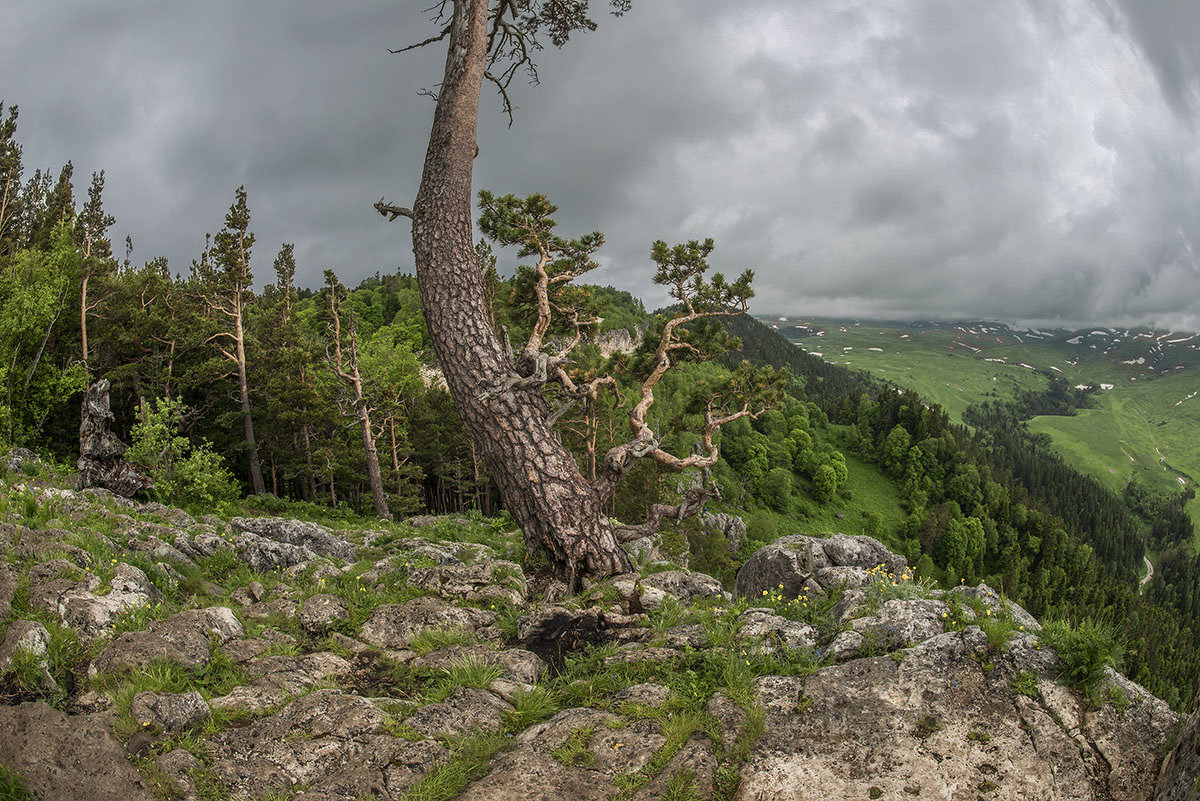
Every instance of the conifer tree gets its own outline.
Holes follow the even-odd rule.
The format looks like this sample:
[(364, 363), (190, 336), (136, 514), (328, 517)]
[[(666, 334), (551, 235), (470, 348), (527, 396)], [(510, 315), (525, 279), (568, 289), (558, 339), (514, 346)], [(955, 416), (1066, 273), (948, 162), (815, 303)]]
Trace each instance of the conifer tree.
[(87, 367), (89, 355), (87, 315), (101, 302), (98, 298), (89, 303), (88, 292), (91, 279), (105, 275), (112, 267), (112, 253), (111, 244), (106, 235), (107, 231), (115, 222), (114, 218), (104, 211), (102, 196), (104, 185), (104, 172), (93, 173), (87, 201), (79, 213), (76, 228), (81, 244), (80, 317), (82, 362)]
[(230, 362), (237, 379), (240, 405), (253, 492), (260, 495), (266, 492), (254, 430), (247, 373), (245, 324), (246, 306), (253, 297), (253, 277), (250, 264), (251, 251), (255, 235), (249, 231), (250, 217), (245, 189), (242, 185), (235, 191), (235, 199), (225, 219), (225, 226), (214, 238), (213, 252), (205, 254), (195, 268), (200, 285), (200, 293), (217, 329), (206, 341), (219, 343), (218, 348), (222, 356)]

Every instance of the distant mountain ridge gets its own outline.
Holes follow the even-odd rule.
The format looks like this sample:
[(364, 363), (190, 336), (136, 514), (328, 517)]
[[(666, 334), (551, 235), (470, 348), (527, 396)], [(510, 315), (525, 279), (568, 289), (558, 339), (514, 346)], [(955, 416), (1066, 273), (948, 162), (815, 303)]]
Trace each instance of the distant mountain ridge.
[[(1074, 372), (1091, 382), (1109, 378), (1115, 381), (1145, 379), (1200, 366), (1200, 333), (1143, 327), (1037, 328), (1022, 327), (991, 321), (902, 321), (766, 316), (756, 317), (793, 341), (826, 336), (829, 332), (850, 333), (852, 329), (877, 330), (881, 337), (893, 332), (898, 339), (919, 337), (945, 340), (949, 349), (969, 351), (985, 359), (984, 353), (1034, 345), (1041, 347), (1028, 353), (1029, 358), (1016, 360), (1003, 353), (993, 357), (1004, 362), (1051, 370), (1067, 375)], [(1111, 377), (1094, 375), (1105, 369), (1113, 370)], [(821, 353), (824, 358), (832, 359), (832, 355)]]

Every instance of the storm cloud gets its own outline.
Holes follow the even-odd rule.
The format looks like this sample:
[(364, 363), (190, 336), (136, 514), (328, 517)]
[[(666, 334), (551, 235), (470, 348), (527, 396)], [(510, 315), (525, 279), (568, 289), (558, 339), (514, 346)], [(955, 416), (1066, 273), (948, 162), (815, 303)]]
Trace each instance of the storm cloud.
[[(1200, 49), (1200, 7), (1191, 1), (1075, 0), (1049, 4), (1018, 0), (878, 0), (833, 3), (789, 0), (644, 0), (621, 20), (597, 16), (601, 29), (541, 56), (541, 84), (514, 86), (517, 113), (510, 129), (495, 97), (483, 98), (476, 186), (500, 192), (545, 192), (558, 204), (564, 233), (603, 230), (608, 239), (595, 280), (633, 291), (654, 307), (666, 298), (648, 279), (650, 241), (715, 237), (718, 269), (757, 271), (757, 313), (989, 319), (1064, 324), (1149, 324), (1200, 329)], [(182, 272), (203, 248), (204, 232), (218, 230), (238, 184), (247, 186), (257, 241), (254, 267), (263, 282), (281, 242), (295, 242), (301, 282), (312, 285), (331, 266), (350, 284), (371, 273), (413, 269), (407, 222), (385, 223), (370, 207), (381, 196), (407, 204), (416, 190), (433, 106), (419, 91), (437, 84), (445, 53), (435, 48), (395, 55), (386, 52), (430, 35), (426, 4), (276, 0), (158, 3), (112, 0), (102, 4), (9, 0), (0, 34), (0, 101), (21, 106), (19, 129), (27, 173), (73, 160), (81, 195), (91, 170), (106, 170), (106, 204), (117, 219), (113, 238), (133, 237), (136, 262), (161, 254)]]

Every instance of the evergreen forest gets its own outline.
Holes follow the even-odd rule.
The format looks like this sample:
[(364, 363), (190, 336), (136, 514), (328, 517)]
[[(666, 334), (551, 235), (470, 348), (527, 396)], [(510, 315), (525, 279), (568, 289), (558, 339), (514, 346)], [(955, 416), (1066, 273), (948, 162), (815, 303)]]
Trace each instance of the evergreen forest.
[[(132, 445), (127, 457), (154, 480), (153, 499), (192, 510), (233, 508), (315, 519), (460, 514), (505, 520), (500, 495), (460, 424), (432, 354), (415, 276), (378, 273), (350, 287), (330, 270), (321, 286), (298, 286), (294, 245), (255, 242), (252, 187), (234, 189), (226, 214), (215, 211), (206, 245), (187, 266), (135, 255), (134, 243), (109, 240), (115, 221), (104, 209), (104, 172), (81, 180), (69, 162), (56, 172), (23, 169), (16, 107), (0, 108), (0, 452), (24, 447), (66, 466), (78, 456), (82, 391), (94, 380), (108, 379), (117, 435)], [(921, 578), (946, 586), (987, 582), (1040, 618), (1099, 621), (1116, 629), (1125, 642), (1124, 672), (1180, 710), (1191, 704), (1200, 674), (1200, 557), (1194, 551), (1185, 497), (1157, 494), (1132, 485), (1121, 496), (1067, 466), (1022, 422), (1034, 414), (1069, 414), (1085, 401), (1062, 386), (968, 409), (962, 426), (919, 396), (805, 353), (746, 315), (694, 323), (694, 334), (729, 346), (722, 359), (682, 359), (656, 388), (653, 420), (664, 449), (683, 455), (697, 447), (707, 400), (726, 389), (742, 362), (786, 371), (786, 393), (769, 411), (724, 425), (717, 437), (722, 459), (702, 479), (719, 489), (707, 509), (744, 518), (747, 538), (736, 549), (696, 517), (666, 526), (662, 546), (682, 562), (730, 582), (743, 559), (781, 535), (837, 530), (874, 536), (907, 558)], [(616, 386), (588, 403), (559, 403), (557, 430), (585, 475), (595, 479), (605, 452), (628, 439), (628, 400), (650, 368), (647, 358), (671, 309), (651, 313), (628, 292), (592, 285), (572, 287), (572, 303), (594, 319), (571, 367), (586, 376), (613, 374)], [(489, 290), (491, 325), (518, 342), (527, 338), (538, 312), (529, 267), (502, 276), (486, 239), (476, 250)], [(614, 519), (637, 524), (658, 504), (678, 503), (698, 478), (667, 472), (645, 459), (626, 475), (607, 512)], [(1138, 582), (1147, 548), (1158, 554), (1155, 576), (1143, 589)]]

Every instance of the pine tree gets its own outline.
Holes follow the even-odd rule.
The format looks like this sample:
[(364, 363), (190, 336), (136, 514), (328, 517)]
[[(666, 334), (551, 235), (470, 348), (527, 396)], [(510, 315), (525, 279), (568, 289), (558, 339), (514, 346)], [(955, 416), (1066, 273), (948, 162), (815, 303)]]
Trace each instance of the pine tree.
[(253, 423), (247, 374), (245, 322), (246, 306), (253, 298), (250, 259), (255, 235), (249, 231), (250, 218), (245, 187), (236, 189), (235, 199), (225, 219), (225, 227), (214, 237), (212, 254), (206, 253), (194, 268), (200, 283), (201, 295), (211, 314), (217, 330), (208, 338), (208, 342), (217, 342), (220, 354), (231, 363), (237, 379), (241, 412), (253, 492), (258, 495), (266, 493)]

